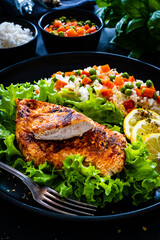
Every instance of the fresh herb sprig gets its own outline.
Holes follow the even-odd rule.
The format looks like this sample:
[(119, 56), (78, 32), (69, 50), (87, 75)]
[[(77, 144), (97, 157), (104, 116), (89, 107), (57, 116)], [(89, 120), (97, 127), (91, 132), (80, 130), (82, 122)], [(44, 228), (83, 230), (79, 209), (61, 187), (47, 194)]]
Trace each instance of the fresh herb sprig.
[(115, 43), (121, 47), (130, 51), (129, 57), (140, 58), (144, 53), (151, 52), (160, 51), (160, 0), (96, 0), (96, 3), (99, 8), (97, 14), (102, 18), (104, 22), (104, 26), (110, 28), (115, 28), (115, 33), (116, 33), (115, 37), (110, 41), (113, 43)]

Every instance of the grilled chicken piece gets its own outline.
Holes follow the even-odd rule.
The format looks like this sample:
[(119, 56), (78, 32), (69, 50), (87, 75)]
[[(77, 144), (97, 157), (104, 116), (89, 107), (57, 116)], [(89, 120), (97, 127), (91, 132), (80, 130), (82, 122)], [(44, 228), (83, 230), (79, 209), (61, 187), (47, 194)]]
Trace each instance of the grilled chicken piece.
[[(16, 133), (16, 137), (19, 147), (27, 161), (34, 160), (34, 164), (37, 166), (47, 161), (53, 164), (58, 169), (62, 168), (64, 159), (69, 155), (79, 154), (85, 156), (84, 165), (88, 166), (90, 163), (100, 170), (100, 171), (103, 176), (107, 175), (111, 176), (119, 172), (123, 169), (125, 157), (126, 138), (121, 134), (117, 132), (114, 132), (84, 116), (85, 120), (87, 120), (91, 123), (94, 123), (94, 127), (79, 136), (59, 141), (57, 140), (40, 140), (36, 139), (37, 131), (40, 137), (42, 131), (46, 136), (46, 131), (56, 128), (56, 126), (60, 129), (64, 126), (69, 125), (67, 114), (70, 113), (79, 115), (80, 114), (71, 109), (44, 102), (33, 100), (24, 99), (22, 100), (17, 100)], [(78, 120), (74, 116), (71, 120), (76, 119), (78, 127)], [(51, 122), (52, 118), (54, 121), (54, 115), (56, 116), (55, 121)], [(81, 116), (79, 117), (80, 121), (82, 120)], [(62, 113), (63, 118), (59, 113)], [(49, 122), (52, 125), (48, 125)], [(56, 121), (58, 125), (55, 124)]]
[(25, 104), (28, 109), (29, 113), (29, 117), (27, 120), (28, 127), (30, 130), (34, 135), (35, 139), (44, 140), (62, 140), (67, 139), (78, 136), (82, 136), (83, 134), (84, 133), (88, 131), (94, 127), (94, 121), (93, 121), (82, 114), (77, 112), (72, 109), (43, 102), (32, 100), (28, 100), (24, 99), (23, 101), (17, 100), (18, 110), (20, 115), (23, 115), (24, 105)]

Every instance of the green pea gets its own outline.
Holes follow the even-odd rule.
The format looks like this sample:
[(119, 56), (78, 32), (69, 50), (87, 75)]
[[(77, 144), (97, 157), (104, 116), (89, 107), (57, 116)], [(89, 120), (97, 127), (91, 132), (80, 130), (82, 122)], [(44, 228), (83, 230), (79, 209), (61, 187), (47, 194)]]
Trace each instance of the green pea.
[(76, 70), (75, 73), (76, 76), (80, 76), (81, 74), (81, 70)]
[(157, 93), (154, 93), (153, 95), (153, 99), (156, 100), (157, 98)]
[(53, 31), (49, 32), (54, 35), (55, 35), (55, 32)]
[(82, 79), (87, 76), (84, 74), (81, 76), (81, 80)]
[(70, 21), (73, 22), (77, 20), (75, 18), (71, 18)]
[(136, 82), (137, 89), (138, 87), (140, 89), (142, 83), (140, 82)]
[(142, 94), (144, 94), (145, 88), (142, 89)]
[(147, 88), (148, 87), (152, 87), (153, 86), (153, 82), (151, 80), (147, 80), (146, 83)]
[(134, 87), (134, 85), (132, 83), (128, 83), (124, 86), (129, 89), (135, 88)]
[(123, 78), (127, 78), (128, 79), (129, 78), (129, 74), (126, 72), (125, 72), (121, 74)]
[(86, 20), (85, 22), (86, 26), (88, 23), (89, 27), (91, 25), (91, 21), (90, 20)]
[(75, 77), (72, 75), (70, 75), (69, 80), (70, 81), (74, 82), (75, 81)]
[(101, 79), (100, 78), (96, 79), (98, 80), (101, 85)]
[(89, 71), (89, 74), (92, 75), (96, 75), (96, 70), (93, 68), (92, 67)]
[(97, 76), (95, 75), (91, 75), (90, 78), (92, 81), (97, 79)]
[(109, 75), (110, 80), (113, 81), (115, 79), (115, 75)]
[(64, 16), (63, 16), (59, 18), (60, 21), (65, 22), (66, 19), (68, 19)]
[(77, 22), (78, 27), (79, 26), (83, 26), (83, 23), (81, 22)]
[(70, 26), (70, 28), (73, 28), (75, 30), (76, 29), (75, 26)]
[(132, 89), (126, 89), (125, 92), (126, 95), (129, 96), (132, 94)]
[(124, 86), (120, 89), (121, 93), (125, 93), (126, 87), (125, 88)]
[(53, 82), (56, 82), (57, 80), (56, 76), (55, 75), (52, 79)]
[(64, 36), (64, 32), (63, 31), (59, 31), (58, 34), (60, 36)]

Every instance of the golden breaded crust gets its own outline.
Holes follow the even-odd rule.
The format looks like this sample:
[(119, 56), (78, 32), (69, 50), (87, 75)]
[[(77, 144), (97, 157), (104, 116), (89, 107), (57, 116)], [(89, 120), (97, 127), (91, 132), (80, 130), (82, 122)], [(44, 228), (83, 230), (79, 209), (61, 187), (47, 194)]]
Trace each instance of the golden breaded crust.
[(62, 168), (64, 159), (69, 155), (78, 154), (85, 156), (84, 164), (87, 166), (90, 163), (100, 170), (102, 175), (112, 175), (121, 171), (124, 167), (125, 155), (126, 139), (121, 133), (114, 132), (99, 124), (95, 123), (94, 128), (86, 132), (80, 137), (76, 137), (65, 140), (57, 141), (49, 141), (39, 140), (35, 139), (31, 126), (33, 127), (31, 123), (33, 115), (32, 109), (36, 110), (38, 113), (48, 113), (48, 109), (52, 110), (54, 108), (62, 109), (62, 111), (67, 108), (61, 106), (57, 106), (53, 104), (31, 100), (24, 99), (22, 100), (17, 100), (16, 134), (17, 143), (25, 158), (27, 162), (28, 161), (34, 160), (34, 164), (38, 165), (47, 161), (51, 163), (58, 169)]

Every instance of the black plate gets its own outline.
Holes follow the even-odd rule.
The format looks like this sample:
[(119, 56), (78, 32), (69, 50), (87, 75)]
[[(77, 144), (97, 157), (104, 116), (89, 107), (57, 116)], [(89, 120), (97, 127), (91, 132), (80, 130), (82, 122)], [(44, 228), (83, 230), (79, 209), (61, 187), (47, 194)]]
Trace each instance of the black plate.
[[(12, 83), (28, 82), (32, 82), (38, 80), (42, 78), (49, 77), (54, 73), (60, 70), (63, 71), (69, 71), (77, 69), (82, 69), (86, 67), (96, 65), (109, 64), (111, 68), (116, 68), (120, 73), (125, 71), (139, 79), (145, 81), (150, 78), (154, 83), (156, 88), (160, 90), (160, 81), (159, 83), (157, 77), (160, 73), (160, 69), (149, 64), (136, 60), (119, 55), (96, 52), (74, 52), (72, 53), (60, 53), (36, 58), (16, 64), (12, 66), (1, 71), (0, 74), (1, 83), (7, 86)], [(159, 193), (158, 191), (155, 191), (155, 196), (153, 196), (153, 200), (150, 201), (137, 207), (133, 206), (128, 200), (124, 200), (118, 204), (113, 204), (106, 207), (105, 209), (98, 211), (97, 215), (93, 217), (75, 216), (64, 215), (55, 213), (43, 208), (39, 205), (34, 202), (29, 194), (27, 189), (19, 179), (13, 179), (8, 173), (4, 172), (0, 175), (0, 196), (1, 196), (12, 203), (17, 205), (25, 209), (47, 216), (57, 219), (69, 220), (76, 221), (103, 221), (119, 219), (130, 217), (140, 214), (144, 213), (153, 209), (160, 206)]]

